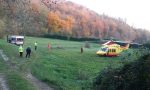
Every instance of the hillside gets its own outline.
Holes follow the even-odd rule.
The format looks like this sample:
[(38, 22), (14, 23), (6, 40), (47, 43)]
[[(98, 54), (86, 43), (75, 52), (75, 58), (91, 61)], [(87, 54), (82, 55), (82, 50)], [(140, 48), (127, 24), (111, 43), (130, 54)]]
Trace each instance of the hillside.
[(112, 37), (121, 40), (140, 42), (148, 41), (150, 37), (150, 33), (146, 30), (136, 29), (130, 26), (124, 21), (122, 19), (118, 19), (112, 18), (106, 15), (100, 15), (80, 5), (67, 1), (60, 0), (61, 2), (56, 1), (58, 0), (27, 0), (25, 1), (21, 0), (17, 0), (9, 1), (1, 0), (2, 3), (1, 7), (2, 7), (1, 11), (3, 11), (3, 14), (1, 14), (1, 17), (5, 17), (5, 20), (2, 21), (5, 22), (5, 32), (11, 34), (21, 34), (39, 36), (46, 34), (54, 34), (66, 36), (71, 37), (75, 37), (80, 38), (84, 37), (89, 38), (108, 38)]

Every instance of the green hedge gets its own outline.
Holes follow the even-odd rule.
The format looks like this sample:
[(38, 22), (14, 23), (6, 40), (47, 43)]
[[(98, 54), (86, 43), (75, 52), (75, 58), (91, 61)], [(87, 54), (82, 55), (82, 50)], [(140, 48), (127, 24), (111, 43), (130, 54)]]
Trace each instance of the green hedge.
[(125, 64), (122, 68), (114, 69), (109, 68), (102, 71), (97, 77), (94, 81), (94, 89), (97, 90), (150, 90), (150, 54), (148, 55), (146, 55), (135, 61), (131, 63)]
[(81, 38), (69, 37), (69, 38), (66, 36), (57, 35), (53, 35), (45, 34), (47, 35), (43, 35), (43, 37), (48, 38), (58, 39), (65, 40), (78, 41), (89, 41), (96, 42), (100, 42), (100, 39), (94, 38)]

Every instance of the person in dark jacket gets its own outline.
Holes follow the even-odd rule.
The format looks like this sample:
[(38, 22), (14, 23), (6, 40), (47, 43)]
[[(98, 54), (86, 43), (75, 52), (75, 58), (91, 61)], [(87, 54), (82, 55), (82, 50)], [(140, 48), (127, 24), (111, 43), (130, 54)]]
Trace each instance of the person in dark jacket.
[(31, 51), (31, 47), (27, 47), (26, 52), (26, 58), (30, 58)]
[(83, 47), (81, 47), (81, 53), (83, 53)]

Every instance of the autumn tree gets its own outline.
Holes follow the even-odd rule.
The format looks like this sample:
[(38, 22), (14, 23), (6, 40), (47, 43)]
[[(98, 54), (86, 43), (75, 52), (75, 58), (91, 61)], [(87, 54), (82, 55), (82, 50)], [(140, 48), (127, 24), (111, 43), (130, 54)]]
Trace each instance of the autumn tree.
[(70, 17), (67, 17), (66, 21), (65, 30), (68, 35), (67, 34), (69, 40), (70, 36), (71, 34), (72, 36), (72, 31), (75, 20), (73, 17), (69, 16)]
[(48, 17), (48, 22), (49, 28), (48, 33), (55, 33), (55, 34), (59, 32), (60, 32), (60, 31), (62, 27), (61, 19), (58, 15), (58, 14), (53, 12), (49, 12)]
[(49, 12), (48, 17), (48, 21), (49, 29), (48, 33), (53, 34), (59, 34), (57, 33), (62, 34), (69, 36), (68, 37), (68, 38), (72, 35), (72, 31), (73, 25), (75, 21), (73, 17), (68, 17), (65, 19), (61, 18), (59, 14), (54, 12)]
[(90, 33), (88, 30), (87, 22), (88, 24), (87, 18), (83, 17), (80, 22), (81, 28), (82, 31), (84, 36), (87, 37), (91, 34)]
[[(41, 6), (40, 5), (42, 4), (35, 3), (32, 2), (36, 0), (0, 0), (0, 6), (4, 12), (6, 16), (6, 33), (9, 34), (21, 34), (25, 35), (23, 34), (30, 35), (37, 35), (42, 34), (47, 32), (47, 23), (45, 19), (46, 19), (47, 15), (43, 16), (45, 15), (40, 11)], [(60, 4), (60, 1), (58, 0), (39, 0), (40, 2), (41, 3), (41, 1), (48, 1), (52, 4), (51, 5), (55, 4), (55, 5), (59, 2)]]
[(0, 38), (2, 38), (5, 32), (5, 25), (6, 25), (3, 20), (0, 19)]
[(57, 4), (65, 2), (65, 0), (41, 0), (42, 2), (43, 3), (48, 7), (51, 12), (51, 9), (55, 9), (55, 8)]
[(2, 38), (5, 32), (5, 25), (6, 27), (5, 20), (5, 14), (3, 9), (3, 5), (1, 4), (4, 3), (0, 0), (0, 38)]

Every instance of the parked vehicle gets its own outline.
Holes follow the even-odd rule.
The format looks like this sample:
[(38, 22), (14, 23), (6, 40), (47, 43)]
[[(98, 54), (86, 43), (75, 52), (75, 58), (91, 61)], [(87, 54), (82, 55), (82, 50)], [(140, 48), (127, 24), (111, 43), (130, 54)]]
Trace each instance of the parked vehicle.
[(23, 45), (24, 43), (24, 36), (12, 35), (13, 36), (8, 36), (7, 38), (8, 42), (14, 44), (19, 45)]

